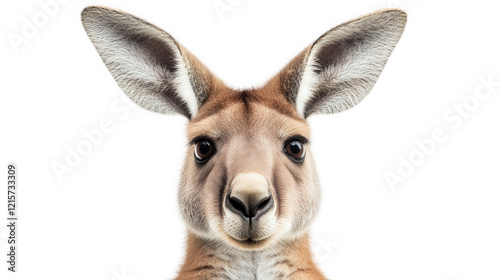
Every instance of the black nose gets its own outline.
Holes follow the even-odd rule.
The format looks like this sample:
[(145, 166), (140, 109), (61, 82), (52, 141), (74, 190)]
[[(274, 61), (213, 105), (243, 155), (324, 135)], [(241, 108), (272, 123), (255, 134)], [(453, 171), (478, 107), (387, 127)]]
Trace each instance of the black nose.
[(274, 200), (271, 194), (258, 200), (253, 200), (248, 198), (232, 196), (230, 191), (227, 196), (225, 201), (226, 207), (243, 218), (255, 221), (270, 209), (271, 209), (274, 203)]

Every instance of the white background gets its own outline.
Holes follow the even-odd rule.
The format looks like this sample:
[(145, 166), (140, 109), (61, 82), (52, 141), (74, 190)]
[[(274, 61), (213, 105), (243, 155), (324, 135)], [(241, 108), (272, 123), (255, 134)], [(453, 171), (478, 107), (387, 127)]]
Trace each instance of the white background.
[[(239, 88), (261, 85), (305, 47), (330, 28), (345, 21), (379, 9), (397, 6), (409, 12), (407, 28), (372, 92), (358, 107), (340, 114), (311, 117), (312, 143), (323, 191), (321, 211), (312, 229), (313, 251), (320, 267), (329, 278), (340, 280), (382, 279), (387, 280), (500, 280), (500, 84), (499, 6), (492, 1), (284, 1), (229, 1), (236, 5), (220, 17), (212, 4), (228, 0), (170, 1), (70, 1), (63, 3), (42, 23), (44, 11), (37, 0), (4, 2), (0, 11), (1, 31), (0, 167), (2, 186), (0, 198), (0, 279), (72, 279), (138, 280), (167, 279), (174, 277), (183, 257), (185, 229), (177, 207), (177, 186), (186, 143), (184, 117), (154, 114), (138, 108), (125, 99), (88, 39), (80, 22), (80, 12), (87, 5), (104, 5), (130, 12), (165, 29), (228, 84)], [(6, 183), (8, 162), (17, 163), (19, 180), (18, 273), (7, 272)], [(107, 118), (112, 124), (112, 131), (59, 180), (53, 168), (54, 163), (65, 164), (69, 151), (85, 141), (84, 131), (96, 130)], [(446, 139), (423, 157), (415, 141), (431, 137), (434, 129), (441, 129)], [(12, 36), (22, 36), (22, 28), (37, 17), (38, 28), (19, 45), (11, 43)], [(412, 155), (418, 160), (412, 172), (398, 173), (402, 160), (409, 160)], [(390, 172), (405, 180), (391, 187), (384, 176)], [(465, 118), (450, 110), (465, 102), (468, 107)], [(487, 91), (480, 79), (491, 80), (495, 85)], [(476, 91), (490, 96), (479, 101), (474, 95)], [(443, 119), (443, 113), (454, 117), (453, 121)]]

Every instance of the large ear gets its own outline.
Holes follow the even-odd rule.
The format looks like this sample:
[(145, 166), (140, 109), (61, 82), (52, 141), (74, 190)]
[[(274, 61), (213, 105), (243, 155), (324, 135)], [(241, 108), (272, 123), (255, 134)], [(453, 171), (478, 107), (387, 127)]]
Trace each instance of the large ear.
[(84, 9), (81, 16), (84, 27), (88, 35), (105, 64), (120, 87), (128, 96), (132, 100), (140, 106), (151, 111), (162, 113), (181, 113), (190, 119), (196, 115), (198, 108), (206, 99), (213, 77), (203, 65), (174, 40), (172, 36), (155, 26), (143, 20), (123, 12), (102, 7), (91, 6)]
[(294, 105), (301, 116), (305, 118), (312, 114), (322, 114), (339, 112), (355, 106), (367, 95), (374, 85), (387, 61), (393, 49), (399, 40), (406, 23), (406, 12), (395, 9), (389, 9), (376, 12), (345, 23), (334, 28), (327, 32), (294, 59), (275, 77), (278, 81), (289, 102)]

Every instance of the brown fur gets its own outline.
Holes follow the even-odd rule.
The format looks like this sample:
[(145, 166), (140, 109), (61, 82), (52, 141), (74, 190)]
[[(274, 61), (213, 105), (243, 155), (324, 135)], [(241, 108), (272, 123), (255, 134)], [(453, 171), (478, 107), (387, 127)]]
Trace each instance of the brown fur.
[[(309, 248), (308, 229), (319, 207), (320, 193), (312, 155), (308, 148), (309, 127), (305, 119), (312, 114), (341, 112), (359, 103), (372, 88), (403, 31), (407, 15), (401, 10), (383, 10), (346, 23), (330, 30), (302, 52), (262, 88), (239, 91), (228, 88), (199, 61), (171, 36), (157, 27), (129, 14), (102, 7), (88, 7), (81, 13), (85, 29), (112, 75), (126, 94), (135, 102), (144, 108), (159, 113), (181, 113), (190, 120), (187, 127), (188, 147), (178, 194), (181, 213), (188, 227), (187, 249), (185, 259), (177, 278), (183, 280), (222, 279), (236, 280), (325, 279), (314, 263)], [(206, 157), (194, 159), (196, 143), (203, 143), (204, 152)], [(293, 140), (295, 152), (289, 147)]]
[[(226, 88), (221, 84), (217, 86), (219, 90), (210, 95), (205, 104), (201, 107), (197, 116), (188, 125), (187, 130), (188, 142), (200, 136), (208, 137), (214, 140), (220, 151), (204, 166), (200, 167), (192, 161), (193, 145), (188, 152), (180, 192), (189, 194), (189, 201), (181, 199), (180, 203), (186, 211), (190, 211), (194, 205), (185, 205), (190, 202), (204, 205), (204, 213), (194, 214), (207, 217), (212, 213), (223, 216), (222, 199), (229, 190), (229, 184), (237, 174), (244, 172), (256, 172), (264, 176), (270, 183), (270, 189), (277, 202), (277, 217), (295, 216), (293, 204), (303, 196), (307, 197), (310, 191), (305, 187), (316, 182), (312, 158), (310, 154), (305, 162), (299, 165), (292, 162), (282, 152), (283, 142), (293, 135), (300, 135), (306, 138), (310, 137), (309, 128), (306, 121), (298, 116), (292, 105), (287, 101), (284, 95), (277, 91), (277, 84), (269, 83), (266, 87), (256, 90), (238, 92)], [(188, 248), (184, 264), (177, 279), (208, 279), (224, 269), (224, 262), (217, 259), (222, 253), (214, 253), (214, 240), (206, 240), (190, 232), (188, 236)], [(290, 275), (287, 279), (324, 279), (312, 260), (308, 245), (308, 235), (300, 235), (290, 239), (294, 241), (279, 249), (284, 254), (280, 256), (280, 263), (275, 266), (284, 275)], [(227, 239), (239, 248), (256, 249), (266, 246), (267, 241), (261, 244), (242, 244)], [(300, 223), (295, 223), (293, 228), (302, 229), (304, 224), (311, 221), (307, 215)]]

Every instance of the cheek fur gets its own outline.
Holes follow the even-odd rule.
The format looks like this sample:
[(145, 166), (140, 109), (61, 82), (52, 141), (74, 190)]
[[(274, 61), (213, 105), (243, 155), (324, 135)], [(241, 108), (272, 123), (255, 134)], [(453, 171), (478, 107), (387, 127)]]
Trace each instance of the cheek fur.
[(183, 183), (179, 191), (180, 197), (184, 198), (180, 202), (180, 207), (185, 209), (181, 212), (185, 212), (188, 217), (187, 222), (198, 221), (197, 224), (203, 222), (202, 230), (209, 231), (208, 225), (211, 219), (217, 218), (221, 219), (223, 214), (223, 198), (227, 190), (227, 173), (224, 165), (208, 162), (203, 165), (197, 164), (190, 153), (186, 158), (185, 168), (182, 175)]
[(309, 153), (307, 158), (304, 162), (298, 165), (292, 162), (284, 162), (274, 168), (273, 181), (273, 187), (275, 190), (278, 202), (278, 218), (283, 218), (294, 222), (291, 226), (292, 233), (296, 231), (302, 231), (309, 225), (314, 218), (319, 207), (319, 200), (320, 194), (312, 158)]

